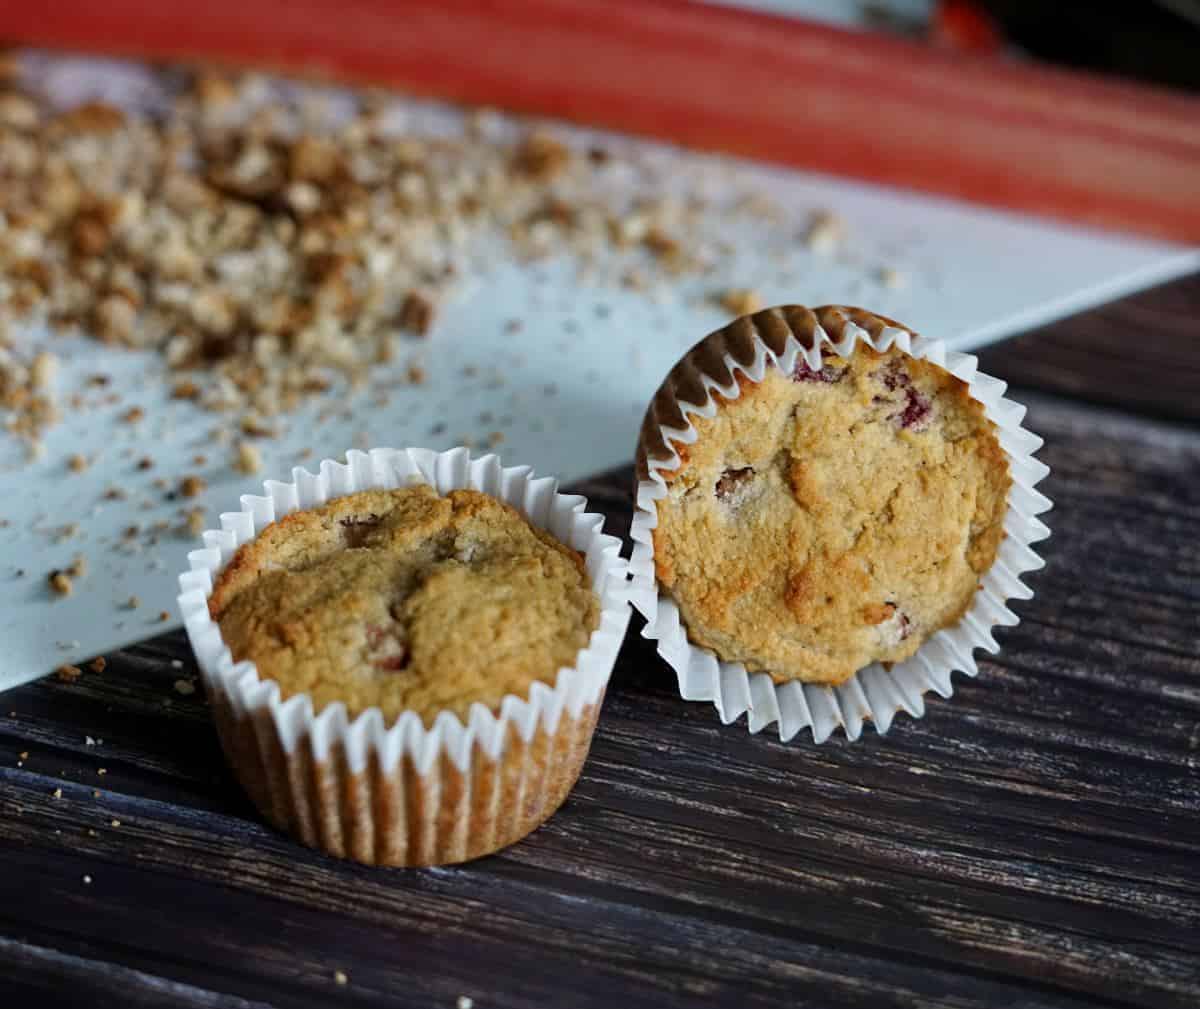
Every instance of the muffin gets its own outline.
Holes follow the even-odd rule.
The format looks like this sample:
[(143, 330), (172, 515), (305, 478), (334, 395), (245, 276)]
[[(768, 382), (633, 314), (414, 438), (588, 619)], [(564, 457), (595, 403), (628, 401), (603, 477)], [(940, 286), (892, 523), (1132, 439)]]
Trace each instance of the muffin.
[(775, 679), (838, 684), (874, 661), (897, 662), (913, 654), (931, 634), (960, 620), (976, 591), (979, 577), (996, 560), (1011, 479), (993, 425), (962, 381), (935, 365), (910, 358), (894, 347), (883, 354), (860, 344), (848, 357), (826, 354), (819, 372), (801, 360), (788, 375), (769, 367), (759, 383), (746, 382), (738, 399), (722, 401), (714, 417), (696, 419), (697, 440), (684, 448), (680, 466), (663, 474), (669, 494), (657, 502), (654, 554), (658, 580), (677, 602), (692, 641)]
[(505, 695), (526, 696), (533, 682), (552, 683), (560, 668), (571, 665), (599, 622), (599, 600), (589, 584), (581, 555), (529, 524), (515, 509), (479, 491), (457, 490), (443, 496), (426, 484), (399, 489), (366, 491), (339, 498), (319, 508), (291, 513), (240, 548), (216, 584), (208, 607), (236, 661), (253, 660), (260, 675), (277, 682), (283, 698), (307, 693), (318, 712), (329, 703), (344, 702), (350, 718), (377, 706), (389, 724), (410, 709), (429, 727), (440, 712), (449, 710), (465, 721), (474, 702), (496, 711)]
[[(694, 696), (707, 690), (728, 718), (752, 707), (753, 674), (765, 674), (769, 682), (751, 722), (781, 721), (783, 711), (771, 685), (846, 686), (868, 667), (883, 673), (904, 665), (902, 681), (930, 660), (926, 645), (943, 633), (963, 628), (995, 567), (1006, 538), (1014, 469), (1001, 430), (981, 396), (999, 391), (974, 371), (973, 360), (913, 336), (894, 322), (859, 310), (789, 306), (739, 319), (697, 344), (665, 381), (646, 416), (638, 449), (639, 507), (635, 522), (635, 603), (652, 619), (647, 632), (680, 673), (681, 687)], [(844, 697), (858, 722), (877, 716), (857, 682)], [(972, 672), (971, 647), (937, 651), (935, 666), (959, 664)], [(1012, 622), (1004, 605), (983, 604), (996, 622)], [(811, 704), (797, 702), (798, 719), (813, 724)], [(918, 710), (920, 694), (896, 704)], [(1026, 431), (1008, 440), (1025, 448)]]
[(316, 474), (296, 469), (293, 483), (267, 482), (267, 497), (244, 497), (242, 511), (222, 515), (222, 530), (204, 533), (206, 549), (190, 553), (179, 602), (229, 763), (257, 807), (273, 825), (328, 853), (377, 865), (432, 865), (466, 861), (512, 844), (544, 822), (566, 798), (586, 759), (604, 691), (628, 621), (626, 571), (617, 540), (602, 534), (603, 516), (587, 513), (583, 498), (558, 494), (554, 480), (536, 478), (527, 467), (502, 468), (494, 455), (472, 461), (466, 451), (378, 450), (348, 453), (346, 465), (326, 460)]

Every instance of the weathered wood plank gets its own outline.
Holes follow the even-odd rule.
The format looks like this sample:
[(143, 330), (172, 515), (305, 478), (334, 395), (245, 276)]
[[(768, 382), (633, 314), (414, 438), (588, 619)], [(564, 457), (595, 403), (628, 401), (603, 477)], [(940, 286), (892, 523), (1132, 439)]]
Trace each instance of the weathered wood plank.
[[(642, 638), (627, 640), (585, 773), (564, 810), (526, 842), (474, 866), (417, 872), (367, 870), (307, 852), (262, 825), (225, 770), (200, 694), (180, 696), (172, 684), (195, 674), (182, 634), (168, 635), (111, 657), (108, 669), (69, 686), (49, 679), (8, 694), (0, 704), (0, 936), (0, 957), (30, 993), (53, 992), (52, 971), (105, 993), (127, 984), (149, 1006), (162, 985), (183, 984), (176, 1004), (219, 1005), (225, 996), (289, 1006), (325, 1005), (340, 995), (360, 1004), (451, 1005), (464, 993), (480, 1006), (712, 1004), (1126, 1006), (1195, 1006), (1200, 997), (1200, 432), (1031, 395), (1030, 425), (1046, 437), (1054, 537), (1042, 546), (1050, 566), (1030, 579), (1039, 596), (1019, 606), (1024, 623), (1000, 634), (1004, 650), (919, 721), (901, 718), (889, 736), (815, 746), (722, 726), (711, 707), (679, 701), (672, 675)], [(619, 471), (582, 487), (620, 532), (628, 525), (629, 471)], [(344, 991), (330, 981), (335, 968), (352, 976)]]
[(1195, 274), (1051, 324), (985, 350), (981, 355), (982, 369), (1015, 384), (1155, 415), (1197, 421), (1200, 417), (1200, 274)]

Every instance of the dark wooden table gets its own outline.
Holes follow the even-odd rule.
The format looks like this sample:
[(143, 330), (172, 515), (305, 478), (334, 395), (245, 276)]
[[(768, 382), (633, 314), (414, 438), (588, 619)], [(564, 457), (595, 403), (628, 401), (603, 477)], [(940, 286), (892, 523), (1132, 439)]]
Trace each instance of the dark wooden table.
[[(532, 837), (501, 854), (464, 867), (416, 871), (367, 869), (314, 854), (263, 826), (226, 770), (200, 693), (184, 697), (173, 686), (196, 675), (183, 634), (169, 634), (108, 658), (108, 668), (69, 685), (50, 678), (0, 698), (0, 1006), (358, 1006), (499, 1007), (843, 1006), (1200, 1006), (1200, 326), (1200, 277), (1193, 277), (988, 350), (983, 366), (1013, 383), (1046, 447), (1054, 534), (1019, 627), (1000, 635), (1004, 651), (916, 722), (902, 717), (887, 736), (815, 745), (722, 726), (711, 706), (679, 701), (671, 673), (631, 630), (583, 777), (562, 811)], [(619, 530), (627, 523), (629, 472), (615, 472), (583, 487)]]

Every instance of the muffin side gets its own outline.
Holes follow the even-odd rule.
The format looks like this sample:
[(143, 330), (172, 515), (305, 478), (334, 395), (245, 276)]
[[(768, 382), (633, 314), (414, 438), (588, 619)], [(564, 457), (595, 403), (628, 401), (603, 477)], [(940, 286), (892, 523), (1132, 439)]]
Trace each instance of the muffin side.
[(657, 503), (658, 523), (652, 534), (657, 578), (679, 606), (690, 640), (777, 682), (841, 683), (872, 661), (897, 662), (913, 654), (931, 634), (958, 621), (970, 605), (981, 576), (993, 564), (1001, 541), (1011, 476), (994, 428), (964, 383), (940, 367), (894, 349), (881, 353), (863, 342), (845, 359), (827, 349), (820, 371), (812, 371), (801, 358), (791, 376), (769, 366), (758, 384), (740, 378), (737, 399), (717, 398), (716, 416), (692, 418), (698, 437), (688, 445), (676, 445), (681, 465), (662, 475), (669, 493)]
[(406, 710), (414, 710), (427, 725), (443, 710), (465, 719), (474, 701), (495, 710), (506, 694), (526, 695), (533, 682), (553, 683), (559, 668), (572, 665), (599, 622), (599, 604), (579, 554), (531, 525), (511, 506), (478, 491), (454, 490), (443, 497), (426, 484), (401, 489), (364, 491), (286, 516), (239, 549), (220, 577), (209, 600), (209, 610), (236, 661), (251, 659), (264, 679), (274, 679), (284, 697), (308, 693), (317, 712), (334, 701), (344, 701), (351, 717), (377, 705), (389, 724)]

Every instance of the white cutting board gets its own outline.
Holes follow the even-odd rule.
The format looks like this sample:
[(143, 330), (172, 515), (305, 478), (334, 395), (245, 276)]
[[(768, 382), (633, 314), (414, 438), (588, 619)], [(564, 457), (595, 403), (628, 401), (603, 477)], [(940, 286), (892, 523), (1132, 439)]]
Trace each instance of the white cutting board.
[[(680, 353), (728, 317), (703, 299), (715, 281), (687, 281), (658, 302), (626, 290), (580, 285), (569, 263), (551, 261), (529, 268), (501, 264), (441, 311), (431, 339), (424, 386), (395, 389), (382, 407), (368, 390), (352, 395), (341, 390), (287, 418), (284, 436), (261, 443), (265, 468), (258, 478), (243, 477), (229, 467), (231, 449), (213, 442), (213, 428), (231, 420), (167, 398), (164, 366), (157, 356), (112, 350), (93, 342), (56, 338), (53, 350), (65, 361), (57, 386), (64, 394), (83, 389), (85, 377), (103, 371), (123, 394), (122, 404), (71, 414), (47, 433), (43, 460), (27, 464), (22, 446), (0, 437), (0, 570), (0, 689), (177, 626), (176, 579), (197, 541), (176, 532), (180, 504), (205, 507), (209, 526), (267, 477), (286, 477), (308, 449), (310, 465), (352, 447), (421, 445), (440, 449), (499, 430), (505, 435), (499, 450), (506, 464), (525, 463), (567, 481), (630, 461), (643, 407)], [(1200, 251), (1164, 243), (1070, 228), (1022, 216), (827, 177), (723, 160), (802, 221), (813, 208), (833, 209), (847, 222), (847, 256), (835, 260), (812, 253), (795, 240), (795, 225), (764, 233), (761, 224), (725, 235), (740, 249), (735, 267), (720, 278), (720, 285), (754, 287), (765, 302), (861, 304), (965, 350), (1199, 268)], [(47, 587), (46, 572), (67, 566), (78, 552), (88, 557), (88, 572), (68, 598), (56, 598)], [(130, 554), (114, 549), (131, 523), (148, 528), (161, 519), (172, 525), (155, 547)], [(168, 502), (152, 482), (163, 477), (174, 487), (185, 473), (204, 476), (208, 490), (190, 502)], [(722, 160), (637, 141), (655, 156), (695, 164)], [(117, 419), (132, 403), (144, 407), (148, 418), (135, 428)], [(94, 458), (90, 470), (73, 475), (64, 464), (71, 452)], [(92, 71), (76, 59), (58, 68), (76, 85)], [(138, 75), (127, 67), (106, 64), (106, 72), (137, 89)], [(886, 287), (877, 273), (884, 265), (900, 273), (902, 287)], [(103, 500), (104, 490), (117, 483), (130, 491), (127, 501)], [(79, 532), (65, 541), (56, 534), (74, 522)], [(155, 468), (140, 472), (135, 462), (149, 454)], [(504, 332), (512, 317), (525, 321), (519, 333)], [(133, 595), (142, 602), (136, 611), (122, 606)]]

